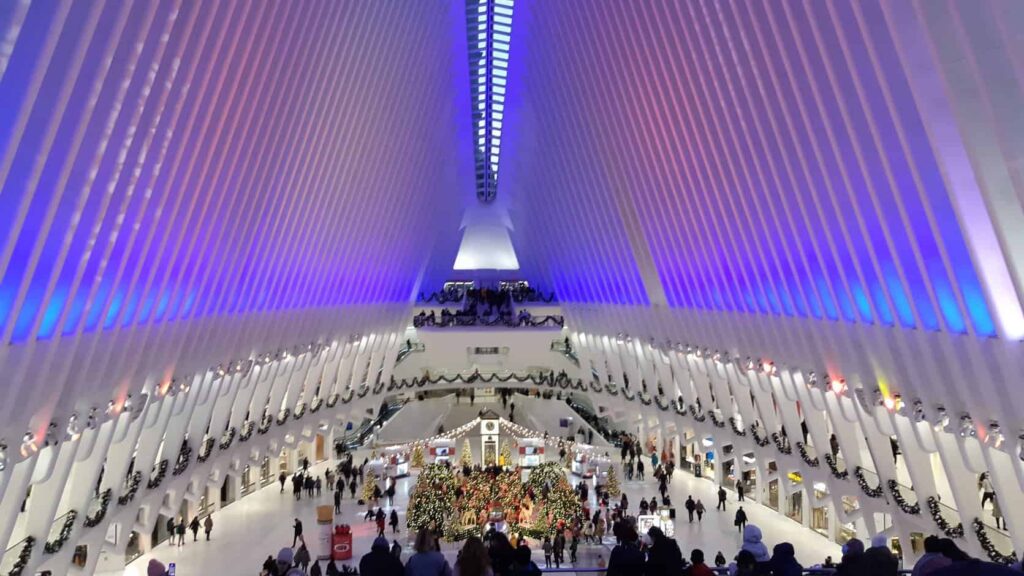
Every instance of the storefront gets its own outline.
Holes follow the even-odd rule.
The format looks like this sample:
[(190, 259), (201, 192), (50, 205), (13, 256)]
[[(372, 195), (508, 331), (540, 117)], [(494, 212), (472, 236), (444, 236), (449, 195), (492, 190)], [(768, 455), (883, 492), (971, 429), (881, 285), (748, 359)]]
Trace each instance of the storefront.
[(433, 463), (454, 463), (456, 450), (455, 451), (454, 440), (448, 439), (438, 439), (429, 443), (429, 454)]

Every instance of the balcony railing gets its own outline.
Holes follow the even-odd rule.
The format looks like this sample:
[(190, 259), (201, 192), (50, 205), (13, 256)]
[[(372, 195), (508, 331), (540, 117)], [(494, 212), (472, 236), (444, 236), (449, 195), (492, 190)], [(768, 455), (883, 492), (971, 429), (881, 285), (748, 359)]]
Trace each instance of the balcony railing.
[(579, 359), (569, 342), (565, 339), (560, 339), (552, 341), (550, 348), (553, 351), (563, 355), (578, 368), (580, 365)]
[(425, 352), (426, 348), (424, 343), (407, 341), (399, 351), (397, 355), (395, 364), (398, 365), (409, 356), (414, 353)]

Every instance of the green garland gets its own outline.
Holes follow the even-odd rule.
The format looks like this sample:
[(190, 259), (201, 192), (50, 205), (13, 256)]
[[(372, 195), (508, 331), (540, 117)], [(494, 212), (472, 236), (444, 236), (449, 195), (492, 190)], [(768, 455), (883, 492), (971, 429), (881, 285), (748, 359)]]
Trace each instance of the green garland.
[(65, 519), (58, 536), (56, 540), (52, 541), (47, 541), (44, 546), (44, 552), (47, 554), (54, 554), (60, 551), (71, 535), (75, 521), (77, 517), (77, 511), (71, 510), (65, 515)]

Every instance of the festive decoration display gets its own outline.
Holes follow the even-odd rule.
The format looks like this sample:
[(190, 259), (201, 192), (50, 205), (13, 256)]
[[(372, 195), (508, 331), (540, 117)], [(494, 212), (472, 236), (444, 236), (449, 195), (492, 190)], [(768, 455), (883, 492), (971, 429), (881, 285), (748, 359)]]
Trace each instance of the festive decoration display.
[(980, 519), (976, 518), (972, 521), (972, 528), (980, 544), (990, 561), (1000, 564), (1007, 565), (1016, 563), (1018, 559), (1016, 553), (1011, 551), (1010, 555), (1005, 555), (999, 552), (989, 538), (984, 524)]
[(378, 485), (378, 475), (374, 472), (369, 470), (366, 471), (364, 483), (362, 488), (361, 497), (364, 502), (369, 502), (373, 500), (374, 490)]
[(77, 511), (71, 510), (65, 514), (63, 523), (57, 538), (52, 541), (47, 541), (44, 545), (44, 553), (49, 554), (54, 554), (60, 551), (63, 546), (69, 539), (77, 516)]
[(846, 480), (849, 476), (849, 470), (839, 470), (836, 458), (830, 453), (826, 453), (824, 456), (825, 461), (833, 475), (836, 479)]
[(219, 442), (219, 447), (221, 450), (225, 450), (229, 449), (233, 442), (236, 434), (236, 429), (232, 426), (225, 431), (221, 438)]
[[(177, 476), (185, 472), (191, 462), (192, 450), (186, 438), (183, 442), (180, 450), (173, 470), (172, 475)], [(212, 440), (211, 442), (211, 449), (212, 447)]]
[(809, 467), (816, 468), (820, 466), (820, 461), (818, 457), (811, 458), (807, 449), (807, 447), (802, 441), (797, 441), (795, 444), (801, 458)]
[(273, 421), (272, 416), (268, 413), (266, 413), (262, 416), (260, 424), (257, 431), (260, 435), (266, 434), (269, 430), (272, 425)]
[(782, 454), (787, 455), (792, 454), (792, 448), (787, 437), (779, 432), (772, 432), (771, 437), (777, 448)]
[(461, 466), (472, 466), (473, 464), (471, 445), (469, 439), (465, 439), (463, 443), (461, 450), (459, 461)]
[(610, 497), (613, 498), (618, 498), (621, 494), (621, 488), (615, 466), (609, 466), (607, 470), (607, 478), (604, 486)]
[(919, 515), (921, 511), (921, 507), (919, 502), (916, 502), (912, 505), (908, 503), (902, 494), (899, 483), (895, 480), (889, 479), (887, 485), (897, 505), (904, 513), (914, 515)]
[(492, 318), (488, 318), (475, 315), (463, 314), (447, 314), (437, 317), (432, 312), (429, 316), (421, 312), (421, 314), (413, 317), (413, 324), (415, 328), (431, 327), (438, 328), (473, 326), (484, 326), (488, 327), (500, 325), (511, 328), (524, 327), (564, 326), (564, 317), (557, 315), (549, 315), (535, 318), (531, 317), (508, 317), (499, 315)]
[(241, 428), (241, 432), (239, 435), (239, 442), (247, 442), (251, 437), (256, 427), (254, 422), (250, 420), (246, 420), (243, 424)]
[(455, 516), (453, 506), (455, 499), (456, 484), (454, 472), (447, 466), (440, 464), (429, 464), (420, 473), (409, 501), (407, 516), (407, 522), (410, 530), (417, 531), (424, 528), (436, 530), (441, 530), (445, 524), (445, 520), (451, 516)]
[(410, 500), (408, 519), (410, 529), (432, 528), (442, 531), (445, 538), (452, 541), (461, 540), (471, 535), (482, 535), (490, 522), (503, 522), (510, 533), (518, 533), (538, 538), (549, 535), (578, 518), (582, 512), (577, 495), (567, 480), (563, 471), (556, 463), (545, 463), (533, 470), (525, 483), (521, 479), (521, 469), (501, 470), (495, 467), (474, 471), (466, 476), (456, 474), (447, 466), (436, 464), (427, 466), (420, 475)]
[(136, 471), (131, 476), (127, 483), (127, 491), (118, 498), (118, 504), (122, 506), (126, 505), (133, 500), (141, 484), (142, 476), (142, 472)]
[(762, 447), (766, 447), (771, 441), (766, 437), (761, 436), (759, 432), (760, 428), (759, 422), (755, 422), (751, 424), (749, 428), (752, 437), (754, 441), (757, 446)]
[(84, 526), (90, 528), (99, 525), (105, 517), (112, 497), (112, 490), (108, 488), (100, 493), (99, 498), (100, 506), (96, 513), (90, 516), (87, 516), (84, 521)]
[(740, 437), (744, 437), (747, 435), (747, 431), (742, 428), (739, 424), (735, 416), (730, 416), (728, 419), (731, 427), (734, 433)]
[(422, 445), (417, 445), (412, 448), (411, 455), (411, 467), (420, 469), (424, 467), (425, 463), (424, 451)]
[(964, 528), (961, 522), (954, 526), (950, 525), (948, 521), (942, 515), (940, 504), (937, 498), (933, 496), (929, 496), (926, 501), (929, 511), (933, 520), (946, 537), (953, 538), (962, 538), (964, 535)]
[(719, 415), (717, 410), (708, 410), (706, 413), (707, 417), (711, 420), (713, 425), (717, 428), (725, 428), (725, 422)]
[(281, 425), (285, 424), (288, 420), (291, 411), (287, 408), (283, 408), (278, 414), (276, 419), (277, 425)]
[(157, 466), (155, 474), (152, 476), (147, 484), (147, 489), (154, 489), (160, 486), (166, 474), (169, 464), (168, 459), (163, 459)]
[(23, 543), (21, 550), (19, 551), (18, 558), (8, 575), (9, 576), (21, 576), (31, 557), (36, 541), (34, 537), (28, 536), (22, 541)]
[[(214, 439), (211, 437), (206, 437), (201, 444), (200, 450), (196, 460), (200, 463), (204, 463), (210, 456), (212, 452), (214, 444)], [(176, 468), (175, 475), (178, 473)]]
[(869, 486), (866, 480), (863, 467), (857, 466), (854, 469), (854, 474), (858, 484), (864, 494), (870, 498), (878, 498), (882, 497), (884, 490), (883, 486), (881, 485), (874, 487)]

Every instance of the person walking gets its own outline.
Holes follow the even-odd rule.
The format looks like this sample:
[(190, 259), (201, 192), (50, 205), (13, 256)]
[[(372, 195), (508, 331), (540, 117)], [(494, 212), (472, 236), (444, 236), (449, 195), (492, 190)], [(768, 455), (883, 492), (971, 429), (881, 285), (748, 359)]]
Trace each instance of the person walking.
[(747, 516), (741, 505), (735, 514), (734, 524), (738, 529), (738, 531), (742, 533), (747, 523)]
[(700, 523), (704, 514), (706, 510), (701, 500), (698, 498), (695, 506), (695, 510), (698, 519), (698, 523)]
[(283, 471), (281, 471), (278, 476), (278, 480), (280, 484), (280, 493), (284, 493), (285, 484), (287, 477), (286, 473)]
[(996, 528), (1004, 530), (1006, 529), (1005, 521), (1001, 512), (1001, 508), (998, 496), (992, 496), (992, 514), (994, 518), (995, 522)]
[(717, 494), (718, 498), (718, 503), (715, 510), (719, 510), (726, 511), (726, 497), (727, 495), (724, 486), (720, 486)]
[(206, 517), (204, 524), (204, 530), (206, 538), (206, 541), (210, 541), (210, 539), (213, 527), (212, 514), (211, 514)]
[(315, 480), (314, 485), (316, 497), (320, 497), (322, 494), (322, 479), (318, 476)]
[(644, 473), (645, 469), (642, 458), (638, 458), (636, 462), (636, 474), (638, 480), (644, 480)]
[(303, 526), (301, 521), (297, 518), (295, 518), (293, 526), (293, 542), (292, 547), (294, 548), (296, 544), (300, 541), (304, 542), (303, 535)]
[(375, 519), (376, 524), (378, 533), (378, 537), (383, 537), (385, 532), (385, 527), (386, 523), (385, 518), (385, 514), (382, 508), (378, 508)]
[(685, 507), (688, 513), (689, 524), (693, 522), (696, 509), (696, 503), (691, 495), (689, 495), (685, 503)]
[(570, 543), (570, 561), (574, 566), (577, 562), (578, 540), (579, 540), (577, 535), (574, 531)]
[(351, 498), (354, 499), (356, 498), (357, 480), (354, 474), (349, 484), (349, 487)]
[(341, 514), (342, 490), (336, 489), (334, 492), (334, 510), (335, 514)]
[(185, 541), (186, 525), (183, 517), (178, 524), (176, 528), (176, 533), (178, 537), (178, 547), (185, 545)]
[(738, 501), (743, 503), (745, 491), (744, 486), (742, 479), (737, 479), (736, 484), (736, 489), (738, 496)]
[(172, 544), (174, 540), (176, 529), (176, 524), (173, 518), (168, 518), (166, 525), (166, 529), (168, 536), (168, 542)]
[(988, 501), (994, 500), (995, 495), (995, 491), (988, 472), (986, 472), (981, 475), (979, 486), (982, 491), (982, 497), (981, 506), (983, 509)]
[(392, 529), (392, 533), (395, 534), (399, 533), (399, 517), (397, 511), (393, 508), (390, 513), (390, 517), (389, 522)]
[(543, 541), (542, 548), (544, 553), (545, 563), (545, 569), (550, 569), (552, 566), (552, 558), (553, 546), (550, 540), (549, 536), (545, 536)]
[(395, 485), (393, 480), (386, 490), (386, 494), (388, 501), (389, 507), (394, 506), (394, 497), (396, 493)]
[(193, 533), (194, 541), (196, 543), (198, 532), (200, 528), (200, 523), (198, 517), (199, 516), (195, 516), (189, 525), (189, 530)]

